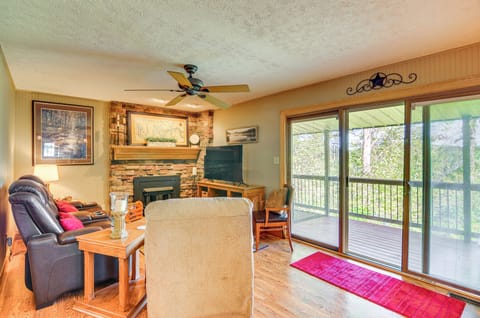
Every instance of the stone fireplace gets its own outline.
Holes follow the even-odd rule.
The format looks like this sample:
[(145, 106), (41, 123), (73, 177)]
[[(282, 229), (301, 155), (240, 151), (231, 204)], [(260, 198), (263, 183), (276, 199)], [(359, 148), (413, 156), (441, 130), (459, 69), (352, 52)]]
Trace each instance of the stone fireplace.
[[(194, 113), (177, 111), (159, 107), (116, 102), (112, 102), (110, 109), (110, 147), (111, 145), (109, 191), (120, 191), (130, 193), (130, 202), (138, 200), (146, 203), (159, 199), (178, 197), (182, 198), (196, 196), (196, 180), (203, 178), (203, 161), (206, 146), (213, 141), (213, 112), (207, 111)], [(128, 124), (126, 120), (116, 120), (120, 118), (126, 118), (127, 111), (180, 116), (187, 116), (188, 136), (196, 132), (200, 137), (200, 153), (193, 159), (180, 156), (166, 159), (115, 159), (113, 155), (115, 146), (130, 147), (127, 143)], [(164, 184), (154, 185), (150, 184), (140, 193), (135, 193), (134, 184), (138, 178), (149, 178), (164, 177), (171, 178), (173, 175), (178, 181), (178, 185)], [(189, 147), (176, 147), (180, 149)], [(197, 174), (193, 174), (194, 169)]]

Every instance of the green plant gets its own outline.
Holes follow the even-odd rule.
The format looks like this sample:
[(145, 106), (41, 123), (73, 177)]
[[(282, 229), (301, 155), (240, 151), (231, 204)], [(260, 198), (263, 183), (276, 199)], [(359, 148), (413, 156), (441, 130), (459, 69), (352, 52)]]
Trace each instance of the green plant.
[(171, 142), (175, 143), (176, 141), (176, 139), (175, 138), (157, 137), (147, 137), (144, 139), (148, 142)]

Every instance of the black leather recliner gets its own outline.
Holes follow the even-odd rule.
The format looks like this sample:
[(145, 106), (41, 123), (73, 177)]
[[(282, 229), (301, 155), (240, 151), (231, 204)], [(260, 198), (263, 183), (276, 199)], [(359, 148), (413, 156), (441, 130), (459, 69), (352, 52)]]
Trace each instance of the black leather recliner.
[[(17, 227), (27, 248), (27, 252), (25, 256), (25, 285), (34, 293), (36, 308), (39, 309), (51, 305), (58, 297), (67, 292), (83, 288), (84, 282), (84, 267), (83, 252), (79, 250), (76, 236), (100, 230), (110, 226), (108, 219), (101, 219), (97, 222), (91, 219), (86, 220), (84, 228), (71, 231), (64, 231), (58, 220), (58, 210), (54, 200), (43, 181), (34, 176), (27, 175), (12, 183), (9, 188), (9, 200)], [(118, 261), (114, 258), (101, 255), (95, 255), (95, 283), (118, 280)]]

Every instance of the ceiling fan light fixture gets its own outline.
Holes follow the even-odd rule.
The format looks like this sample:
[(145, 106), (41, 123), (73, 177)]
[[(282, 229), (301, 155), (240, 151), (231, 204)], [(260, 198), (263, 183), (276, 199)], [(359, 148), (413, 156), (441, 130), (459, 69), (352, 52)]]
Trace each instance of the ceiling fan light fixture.
[(197, 91), (201, 89), (204, 85), (203, 81), (197, 78), (189, 77), (188, 79), (192, 85), (193, 89)]

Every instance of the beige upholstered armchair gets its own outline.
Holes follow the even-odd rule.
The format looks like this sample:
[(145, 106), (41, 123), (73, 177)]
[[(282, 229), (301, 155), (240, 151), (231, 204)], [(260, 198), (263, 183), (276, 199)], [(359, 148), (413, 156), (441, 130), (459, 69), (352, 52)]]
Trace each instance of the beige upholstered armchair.
[(145, 255), (148, 305), (147, 310), (149, 317), (174, 317), (178, 318), (207, 317), (252, 317), (253, 297), (253, 271), (251, 214), (252, 205), (249, 200), (241, 198), (192, 198), (188, 199), (174, 199), (151, 202), (145, 210), (146, 220)]

